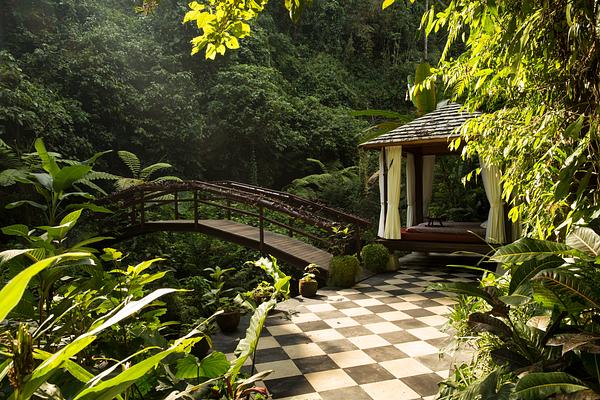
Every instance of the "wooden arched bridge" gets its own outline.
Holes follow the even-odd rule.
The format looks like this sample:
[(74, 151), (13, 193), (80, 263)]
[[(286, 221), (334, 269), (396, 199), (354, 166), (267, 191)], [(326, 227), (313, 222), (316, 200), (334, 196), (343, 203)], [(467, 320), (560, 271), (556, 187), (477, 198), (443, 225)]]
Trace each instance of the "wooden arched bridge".
[(356, 252), (360, 251), (360, 231), (369, 225), (369, 221), (358, 217), (291, 194), (241, 183), (226, 181), (218, 182), (186, 181), (177, 182), (146, 184), (127, 189), (98, 200), (99, 204), (115, 211), (117, 217), (107, 221), (113, 225), (111, 234), (118, 240), (157, 231), (182, 231), (202, 233), (258, 250), (265, 254), (269, 254), (300, 268), (312, 263), (319, 265), (322, 269), (327, 270), (332, 254), (337, 250), (350, 247)]

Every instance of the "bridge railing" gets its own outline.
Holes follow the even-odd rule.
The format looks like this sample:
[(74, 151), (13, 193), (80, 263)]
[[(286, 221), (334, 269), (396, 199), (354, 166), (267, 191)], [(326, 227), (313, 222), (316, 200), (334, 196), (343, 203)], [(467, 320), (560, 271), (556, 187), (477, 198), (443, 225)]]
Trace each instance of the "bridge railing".
[[(172, 220), (191, 219), (196, 227), (202, 219), (214, 219), (214, 215), (207, 212), (209, 208), (220, 210), (224, 215), (224, 219), (249, 218), (258, 225), (259, 233), (260, 251), (264, 249), (265, 231), (275, 226), (291, 237), (299, 236), (314, 242), (319, 247), (329, 250), (340, 245), (349, 238), (340, 236), (340, 232), (349, 227), (349, 236), (354, 238), (356, 251), (360, 251), (360, 229), (370, 223), (366, 220), (290, 194), (233, 182), (218, 182), (188, 181), (182, 182), (139, 185), (114, 194), (98, 201), (102, 204), (129, 214), (129, 226), (137, 226), (143, 229), (148, 220), (148, 212), (160, 210), (164, 211), (166, 206), (172, 207)], [(299, 225), (305, 225), (308, 229), (301, 229)]]

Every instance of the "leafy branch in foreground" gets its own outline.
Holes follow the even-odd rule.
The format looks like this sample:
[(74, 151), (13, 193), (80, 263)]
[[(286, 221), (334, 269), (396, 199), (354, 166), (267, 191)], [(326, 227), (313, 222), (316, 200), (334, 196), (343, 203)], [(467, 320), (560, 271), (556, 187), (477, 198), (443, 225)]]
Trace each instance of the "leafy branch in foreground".
[[(250, 0), (246, 1), (228, 0), (207, 0), (203, 4), (193, 0), (189, 5), (190, 10), (185, 15), (183, 23), (195, 22), (197, 27), (202, 31), (201, 35), (194, 37), (192, 41), (192, 56), (205, 48), (205, 59), (215, 59), (217, 54), (224, 55), (227, 49), (239, 49), (239, 40), (249, 35), (251, 31), (249, 23), (258, 17), (267, 4), (269, 0)], [(284, 0), (284, 4), (289, 13), (292, 20), (296, 22), (305, 8), (311, 4), (313, 0)], [(145, 0), (144, 5), (150, 2)]]
[[(481, 0), (459, 0), (440, 10), (435, 5), (422, 17), (422, 25), (427, 33), (445, 29), (449, 36), (437, 74), (453, 93), (454, 99), (462, 102), (468, 110), (485, 111), (482, 115), (467, 122), (460, 130), (461, 137), (452, 144), (456, 148), (466, 141), (463, 154), (468, 157), (478, 157), (501, 168), (504, 197), (512, 206), (509, 216), (516, 222), (521, 216), (527, 235), (545, 238), (554, 235), (564, 237), (572, 225), (582, 219), (589, 222), (600, 216), (600, 142), (597, 134), (600, 118), (600, 82), (598, 6), (595, 1), (554, 0), (546, 2), (507, 0), (492, 2)], [(456, 58), (448, 57), (449, 48), (460, 41), (467, 49)]]

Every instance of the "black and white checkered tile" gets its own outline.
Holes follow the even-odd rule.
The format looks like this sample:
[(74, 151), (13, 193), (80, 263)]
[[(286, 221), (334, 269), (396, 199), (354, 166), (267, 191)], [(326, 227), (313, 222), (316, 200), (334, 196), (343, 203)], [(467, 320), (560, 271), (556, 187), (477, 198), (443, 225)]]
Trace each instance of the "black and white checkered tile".
[(455, 357), (439, 355), (448, 340), (448, 334), (441, 329), (446, 323), (453, 300), (440, 293), (424, 291), (429, 284), (436, 281), (474, 281), (474, 274), (454, 269), (441, 269), (431, 270), (414, 268), (372, 277), (350, 289), (340, 290), (320, 290), (318, 299), (293, 299), (281, 305), (288, 312), (281, 312), (269, 317), (255, 356), (255, 366), (257, 371), (274, 370), (264, 381), (274, 399), (321, 400), (346, 399), (397, 400), (434, 399), (440, 381), (447, 376)]

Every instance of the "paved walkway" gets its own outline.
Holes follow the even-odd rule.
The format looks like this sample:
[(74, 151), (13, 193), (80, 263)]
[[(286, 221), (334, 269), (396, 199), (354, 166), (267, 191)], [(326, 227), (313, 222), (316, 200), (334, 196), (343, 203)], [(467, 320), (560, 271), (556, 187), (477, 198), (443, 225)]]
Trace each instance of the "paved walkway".
[(425, 288), (433, 281), (474, 281), (474, 275), (466, 270), (412, 266), (397, 272), (373, 276), (351, 289), (341, 290), (320, 290), (317, 299), (296, 298), (283, 303), (278, 308), (281, 312), (269, 317), (256, 353), (256, 367), (257, 371), (274, 370), (264, 381), (275, 399), (318, 400), (352, 399), (391, 400), (433, 399), (438, 389), (437, 383), (448, 376), (450, 367), (457, 356), (439, 354), (449, 342), (449, 336), (443, 329), (453, 300), (438, 292), (425, 292)]

